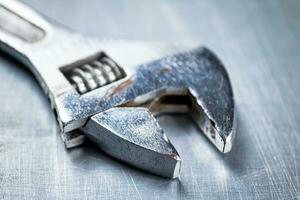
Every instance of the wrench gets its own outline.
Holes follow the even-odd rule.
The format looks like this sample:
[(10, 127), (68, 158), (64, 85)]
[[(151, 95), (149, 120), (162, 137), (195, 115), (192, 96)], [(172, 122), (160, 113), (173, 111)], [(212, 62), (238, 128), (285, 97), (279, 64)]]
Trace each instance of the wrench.
[(32, 72), (48, 97), (58, 121), (64, 143), (67, 148), (75, 147), (83, 143), (86, 137), (96, 143), (98, 147), (106, 153), (131, 165), (154, 174), (175, 179), (180, 174), (181, 160), (179, 155), (157, 122), (154, 116), (164, 113), (180, 112), (189, 114), (196, 124), (220, 152), (227, 153), (231, 149), (235, 134), (235, 119), (233, 94), (228, 75), (221, 61), (208, 48), (200, 47), (187, 51), (185, 45), (152, 44), (111, 40), (99, 40), (87, 37), (46, 20), (27, 6), (15, 0), (6, 1), (0, 0), (0, 49), (21, 62)]

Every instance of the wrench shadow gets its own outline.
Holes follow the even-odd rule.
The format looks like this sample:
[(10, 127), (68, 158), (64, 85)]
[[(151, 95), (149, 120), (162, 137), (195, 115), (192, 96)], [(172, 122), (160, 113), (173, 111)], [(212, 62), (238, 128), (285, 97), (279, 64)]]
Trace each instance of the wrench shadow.
[[(209, 162), (214, 162), (219, 165), (221, 164), (225, 165), (225, 170), (227, 170), (231, 173), (237, 174), (242, 173), (247, 169), (247, 165), (245, 161), (246, 157), (247, 151), (249, 151), (247, 143), (246, 143), (248, 135), (241, 135), (244, 126), (241, 120), (239, 108), (237, 106), (236, 115), (237, 120), (236, 127), (236, 134), (232, 149), (229, 153), (225, 154), (221, 153), (215, 148), (197, 125), (192, 119), (192, 118), (185, 114), (174, 114), (166, 116), (162, 115), (162, 119), (157, 120), (166, 123), (160, 123), (168, 136), (181, 156), (184, 164), (186, 158), (190, 163), (187, 164), (190, 166), (196, 164), (187, 157), (191, 157), (196, 159), (200, 159), (205, 156), (199, 156), (199, 154), (206, 154), (212, 157)], [(171, 128), (171, 129), (163, 124), (169, 124), (172, 126), (176, 125), (178, 130), (172, 131), (175, 128)], [(182, 174), (185, 170), (183, 167)]]
[(135, 182), (139, 184), (145, 183), (145, 182), (155, 188), (160, 189), (162, 185), (167, 189), (175, 188), (179, 191), (184, 193), (184, 188), (179, 179), (170, 179), (151, 174), (127, 164), (128, 163), (123, 162), (108, 155), (102, 151), (98, 149), (96, 145), (92, 141), (87, 140), (81, 147), (73, 148), (75, 149), (65, 150), (70, 157), (72, 165), (81, 170), (93, 171), (95, 172), (104, 173), (101, 175), (111, 175), (117, 180), (123, 181), (127, 184), (131, 184)]

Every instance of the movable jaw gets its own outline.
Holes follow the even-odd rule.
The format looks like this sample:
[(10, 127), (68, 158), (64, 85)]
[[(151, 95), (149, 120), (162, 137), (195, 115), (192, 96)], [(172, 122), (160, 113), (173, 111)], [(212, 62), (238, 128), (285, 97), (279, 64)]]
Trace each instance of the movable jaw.
[(98, 114), (92, 117), (83, 129), (87, 136), (93, 141), (106, 153), (114, 157), (124, 161), (136, 167), (161, 176), (175, 178), (179, 176), (181, 165), (181, 160), (177, 152), (163, 131), (160, 127), (152, 114), (145, 108), (113, 108)]

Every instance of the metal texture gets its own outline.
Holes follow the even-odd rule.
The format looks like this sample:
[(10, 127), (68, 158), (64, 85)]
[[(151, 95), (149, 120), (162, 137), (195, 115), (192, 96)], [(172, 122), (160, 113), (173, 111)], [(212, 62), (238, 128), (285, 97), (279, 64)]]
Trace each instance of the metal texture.
[[(163, 146), (158, 145), (155, 156), (153, 154), (153, 145), (161, 142), (151, 141), (161, 137), (160, 141), (169, 140), (157, 130), (155, 119), (149, 120), (154, 123), (146, 123), (136, 124), (136, 131), (132, 135), (146, 135), (139, 138), (139, 143), (135, 142), (134, 137), (124, 137), (118, 141), (121, 148), (113, 147), (116, 143), (107, 136), (101, 138), (102, 123), (98, 120), (88, 120), (92, 116), (118, 106), (151, 106), (158, 114), (165, 111), (163, 107), (168, 107), (169, 112), (178, 105), (188, 107), (187, 111), (210, 141), (223, 153), (230, 151), (235, 133), (235, 123), (233, 95), (228, 76), (222, 64), (214, 54), (205, 48), (199, 48), (190, 51), (169, 56), (146, 64), (141, 63), (133, 65), (121, 61), (125, 57), (133, 63), (139, 63), (138, 52), (151, 61), (152, 56), (147, 56), (147, 48), (156, 51), (155, 47), (140, 44), (145, 48), (141, 48), (133, 43), (123, 44), (116, 42), (98, 41), (50, 24), (29, 8), (17, 1), (1, 1), (0, 17), (3, 23), (0, 33), (0, 45), (1, 49), (23, 62), (34, 74), (46, 93), (56, 114), (62, 133), (63, 139), (67, 147), (79, 146), (84, 140), (83, 136), (73, 130), (80, 128), (83, 133), (88, 135), (107, 153), (141, 169), (167, 177), (175, 178), (179, 175), (181, 163), (179, 156), (175, 150), (171, 153), (164, 150), (173, 148), (170, 142), (165, 142)], [(120, 124), (117, 123), (113, 126), (120, 126), (125, 123), (129, 125), (115, 130), (123, 131), (125, 133), (118, 133), (111, 131), (110, 137), (125, 135), (131, 130), (130, 125), (138, 117), (126, 109), (119, 109), (119, 112), (126, 112), (124, 122)], [(133, 54), (126, 54), (123, 48), (130, 49), (131, 45), (134, 49)], [(175, 48), (169, 44), (164, 46), (172, 51), (176, 52)], [(146, 137), (157, 133), (155, 137)], [(49, 58), (55, 56), (55, 60)], [(105, 84), (101, 81), (105, 79)]]
[[(217, 153), (196, 128), (185, 116), (160, 116), (158, 121), (180, 154), (183, 161), (180, 180), (169, 180), (144, 173), (120, 163), (88, 144), (72, 150), (65, 150), (59, 136), (59, 131), (47, 100), (32, 75), (2, 53), (0, 61), (0, 133), (0, 198), (9, 199), (145, 199), (299, 199), (300, 149), (299, 101), (300, 87), (299, 79), (300, 69), (299, 51), (300, 51), (299, 1), (289, 0), (244, 1), (240, 0), (219, 1), (215, 0), (187, 1), (111, 1), (85, 0), (83, 5), (82, 0), (63, 1), (59, 0), (44, 1), (36, 0), (24, 0), (31, 6), (66, 25), (99, 38), (108, 37), (145, 40), (150, 41), (186, 41), (195, 44), (205, 44), (220, 56), (225, 64), (233, 83), (238, 119), (238, 132), (235, 144), (230, 153), (223, 156)], [(151, 52), (158, 58), (166, 49), (159, 47), (157, 52)], [(153, 47), (158, 44), (149, 42)]]
[(175, 178), (179, 176), (181, 165), (181, 160), (176, 151), (163, 131), (160, 127), (157, 122), (148, 109), (142, 108), (113, 108), (95, 115), (89, 121), (84, 129), (90, 139), (98, 143), (100, 148), (105, 152), (136, 167), (153, 173), (161, 176)]

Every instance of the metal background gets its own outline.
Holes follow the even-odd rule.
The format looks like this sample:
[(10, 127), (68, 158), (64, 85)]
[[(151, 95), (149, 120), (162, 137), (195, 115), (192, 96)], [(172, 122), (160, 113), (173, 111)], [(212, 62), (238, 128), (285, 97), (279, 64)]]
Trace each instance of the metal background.
[(53, 198), (64, 199), (148, 199), (300, 199), (300, 193), (300, 22), (300, 1), (294, 0), (219, 1), (215, 0), (189, 1), (157, 0), (151, 1), (129, 0), (114, 1), (82, 0), (65, 1), (59, 0), (24, 0), (29, 4), (41, 12), (70, 27), (93, 36), (152, 41), (180, 41), (204, 44), (216, 52), (225, 64), (230, 75), (234, 91), (238, 116), (238, 130), (236, 140), (231, 153), (224, 156), (217, 152), (214, 148), (189, 120), (182, 116), (161, 117), (159, 121), (184, 160), (180, 180), (168, 180), (136, 170), (111, 158), (87, 144), (83, 147), (68, 151), (64, 149), (63, 143), (60, 138), (54, 116), (41, 89), (28, 71), (21, 68), (19, 64), (0, 53), (0, 198), (11, 199)]

